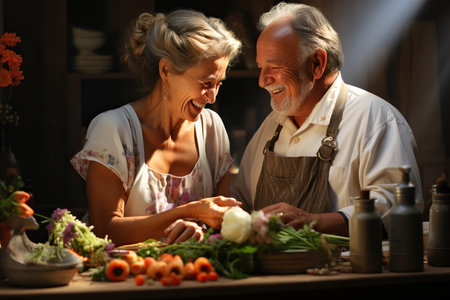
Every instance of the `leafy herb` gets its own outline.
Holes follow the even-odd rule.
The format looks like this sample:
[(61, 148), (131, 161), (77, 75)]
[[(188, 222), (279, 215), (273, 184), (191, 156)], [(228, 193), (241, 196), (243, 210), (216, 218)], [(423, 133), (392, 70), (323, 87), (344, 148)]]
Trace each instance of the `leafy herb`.
[(57, 263), (61, 263), (66, 255), (63, 248), (51, 245), (47, 242), (45, 243), (38, 243), (35, 249), (27, 256), (27, 260), (29, 263), (40, 264)]
[(91, 275), (92, 280), (97, 281), (108, 281), (108, 279), (106, 273), (106, 265), (107, 264), (103, 265), (94, 269), (93, 272), (92, 277)]
[(148, 247), (138, 250), (137, 254), (144, 257), (151, 256), (156, 258), (160, 257), (163, 253), (178, 254), (186, 262), (201, 256), (207, 257), (211, 262), (219, 273), (231, 278), (237, 279), (248, 277), (255, 269), (255, 259), (257, 253), (304, 249), (315, 251), (323, 247), (327, 249), (334, 246), (348, 246), (349, 238), (341, 236), (320, 233), (313, 229), (314, 222), (296, 231), (293, 227), (287, 227), (279, 226), (279, 223), (272, 219), (269, 222), (273, 228), (268, 228), (271, 233), (271, 243), (267, 244), (253, 244), (249, 241), (239, 244), (225, 239), (218, 235), (213, 234), (212, 229), (209, 229), (202, 241), (198, 242), (193, 240), (167, 245), (161, 243), (153, 240), (149, 240), (144, 243), (149, 243)]
[(72, 249), (80, 256), (88, 258), (84, 263), (84, 267), (91, 267), (100, 266), (106, 263), (108, 256), (108, 251), (112, 250), (114, 246), (106, 236), (104, 239), (96, 237), (92, 230), (93, 226), (89, 227), (74, 216), (66, 209), (56, 208), (52, 214), (51, 219), (40, 215), (37, 215), (46, 219), (41, 223), (48, 223), (47, 228), (49, 235), (49, 244), (62, 248)]
[(157, 258), (164, 253), (169, 253), (173, 255), (180, 255), (184, 262), (203, 256), (208, 258), (213, 265), (216, 271), (231, 278), (244, 278), (254, 271), (254, 255), (257, 251), (258, 247), (250, 244), (249, 242), (239, 244), (223, 239), (219, 236), (212, 234), (213, 230), (209, 229), (205, 235), (204, 239), (199, 242), (193, 240), (167, 245), (155, 245), (138, 250), (137, 254), (144, 257), (149, 256)]

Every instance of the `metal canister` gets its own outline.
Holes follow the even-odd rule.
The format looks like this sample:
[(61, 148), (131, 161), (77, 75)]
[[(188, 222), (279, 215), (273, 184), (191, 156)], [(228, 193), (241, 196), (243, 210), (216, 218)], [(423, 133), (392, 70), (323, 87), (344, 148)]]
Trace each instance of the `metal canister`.
[(410, 166), (402, 166), (398, 168), (401, 173), (402, 181), (395, 187), (394, 192), (395, 202), (389, 213), (389, 270), (396, 272), (411, 272), (423, 270), (423, 241), (422, 218), (422, 213), (415, 203), (415, 186), (410, 183), (410, 178), (409, 174), (410, 170)]
[(447, 267), (450, 266), (450, 189), (447, 183), (441, 180), (432, 187), (432, 204), (430, 208), (429, 223), (429, 230), (426, 248), (427, 257), (429, 265), (438, 266), (443, 266)]
[(350, 259), (353, 270), (358, 273), (373, 273), (382, 272), (382, 232), (381, 219), (375, 209), (374, 199), (370, 199), (368, 190), (362, 190), (360, 196), (353, 199), (354, 205), (354, 212), (350, 218), (350, 226), (349, 230), (350, 244)]

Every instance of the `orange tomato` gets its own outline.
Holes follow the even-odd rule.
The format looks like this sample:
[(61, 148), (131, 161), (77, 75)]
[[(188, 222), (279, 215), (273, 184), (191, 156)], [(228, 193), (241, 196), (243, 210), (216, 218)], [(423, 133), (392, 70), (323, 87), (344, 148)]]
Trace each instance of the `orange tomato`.
[(194, 279), (196, 278), (196, 274), (193, 262), (187, 262), (184, 266), (185, 271), (185, 275), (184, 278), (187, 279)]
[(173, 257), (168, 264), (168, 273), (170, 274), (174, 274), (182, 278), (184, 277), (185, 273), (184, 263), (179, 255), (177, 255)]
[(205, 257), (198, 257), (194, 262), (194, 267), (196, 274), (198, 274), (202, 272), (208, 273), (213, 270), (213, 268), (209, 260)]
[(167, 276), (162, 278), (161, 278), (160, 282), (161, 280), (162, 285), (166, 286), (170, 286), (177, 285), (181, 284), (182, 280), (181, 278), (173, 273), (172, 273)]
[(167, 264), (173, 259), (173, 255), (168, 253), (164, 253), (160, 256), (159, 260), (162, 261), (166, 262)]
[(208, 280), (211, 281), (216, 281), (220, 278), (219, 277), (218, 273), (214, 271), (210, 271), (208, 274)]
[(144, 265), (146, 271), (150, 265), (154, 262), (156, 261), (153, 257), (147, 256), (149, 257), (145, 257), (144, 260)]
[(202, 283), (207, 281), (208, 279), (208, 274), (205, 272), (201, 272), (197, 274), (196, 279), (197, 281)]
[(132, 263), (136, 260), (137, 260), (138, 257), (135, 251), (129, 250), (128, 249), (128, 253), (123, 255), (122, 258), (131, 266)]
[(162, 278), (167, 276), (168, 272), (167, 264), (163, 261), (155, 261), (148, 267), (147, 272), (147, 276), (155, 280), (159, 280)]
[(130, 269), (129, 265), (125, 260), (117, 258), (114, 258), (107, 264), (105, 272), (108, 279), (108, 280), (116, 282), (117, 281), (123, 281), (127, 279), (129, 275)]
[(145, 265), (144, 259), (142, 257), (138, 256), (137, 259), (130, 264), (130, 273), (134, 275), (139, 274), (145, 273), (146, 270)]
[(136, 285), (140, 285), (139, 286), (144, 284), (146, 280), (146, 276), (142, 274), (138, 274), (134, 277), (135, 283)]

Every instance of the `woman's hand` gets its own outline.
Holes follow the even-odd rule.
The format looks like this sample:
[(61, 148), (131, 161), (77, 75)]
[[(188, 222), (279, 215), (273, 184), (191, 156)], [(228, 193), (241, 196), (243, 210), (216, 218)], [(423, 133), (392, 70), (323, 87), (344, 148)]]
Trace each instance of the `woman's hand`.
[(198, 241), (203, 240), (203, 231), (201, 227), (196, 223), (191, 221), (187, 221), (182, 219), (178, 219), (165, 229), (164, 232), (167, 235), (166, 242), (170, 244), (174, 242), (180, 242), (185, 241), (191, 239)]
[(215, 197), (205, 198), (198, 201), (194, 201), (187, 204), (187, 205), (191, 211), (191, 215), (193, 219), (200, 221), (206, 224), (215, 229), (219, 229), (221, 227), (222, 219), (224, 214), (230, 207), (235, 206), (240, 206), (242, 203), (232, 198), (221, 196), (217, 196)]

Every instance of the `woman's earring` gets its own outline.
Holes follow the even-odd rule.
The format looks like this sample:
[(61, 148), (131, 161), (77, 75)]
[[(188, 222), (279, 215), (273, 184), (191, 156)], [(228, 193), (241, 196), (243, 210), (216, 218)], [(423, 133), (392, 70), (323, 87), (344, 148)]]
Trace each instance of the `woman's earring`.
[(162, 99), (163, 101), (167, 101), (167, 82), (164, 82), (163, 84), (163, 88)]

